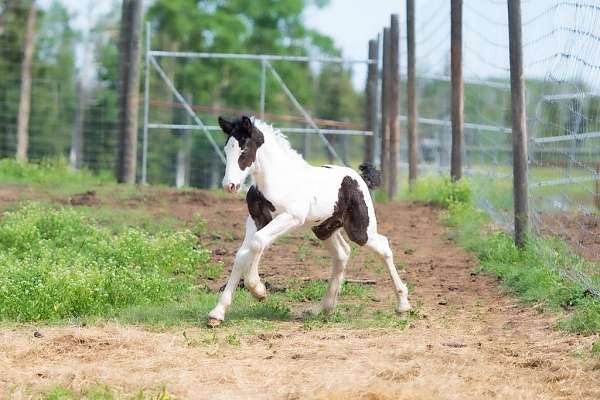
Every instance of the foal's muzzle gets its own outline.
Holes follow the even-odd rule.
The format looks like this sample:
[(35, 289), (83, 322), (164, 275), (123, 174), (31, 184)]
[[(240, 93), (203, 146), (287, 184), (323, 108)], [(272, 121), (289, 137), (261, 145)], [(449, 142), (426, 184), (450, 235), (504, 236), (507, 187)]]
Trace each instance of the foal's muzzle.
[(234, 193), (238, 191), (240, 187), (240, 184), (228, 183), (230, 184), (225, 184), (223, 185), (224, 189), (225, 190), (230, 193)]

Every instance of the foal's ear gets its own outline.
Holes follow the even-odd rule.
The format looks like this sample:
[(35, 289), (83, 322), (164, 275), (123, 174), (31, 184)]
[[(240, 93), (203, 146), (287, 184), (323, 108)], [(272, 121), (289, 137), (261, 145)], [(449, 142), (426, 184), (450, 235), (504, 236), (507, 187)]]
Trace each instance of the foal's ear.
[(252, 130), (253, 125), (251, 120), (250, 118), (246, 116), (242, 116), (242, 125), (243, 129), (247, 131), (247, 132), (251, 132)]
[(230, 122), (224, 119), (223, 117), (219, 116), (218, 119), (219, 126), (220, 126), (224, 133), (225, 133), (228, 135), (230, 135), (232, 131), (233, 127), (233, 124)]

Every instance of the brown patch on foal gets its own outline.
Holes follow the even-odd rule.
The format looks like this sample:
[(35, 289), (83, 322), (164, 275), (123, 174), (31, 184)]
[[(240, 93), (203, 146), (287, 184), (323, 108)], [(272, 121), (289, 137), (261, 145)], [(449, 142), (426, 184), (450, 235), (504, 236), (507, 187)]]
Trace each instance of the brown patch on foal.
[(343, 226), (350, 240), (362, 246), (366, 243), (368, 239), (367, 230), (369, 223), (368, 209), (362, 192), (357, 181), (346, 175), (342, 181), (338, 194), (338, 200), (334, 206), (334, 212), (332, 216), (319, 225), (311, 228), (315, 235), (321, 240), (326, 240), (338, 229)]
[(264, 195), (258, 190), (256, 186), (251, 186), (247, 193), (246, 200), (249, 213), (255, 223), (258, 231), (272, 221), (272, 212), (275, 212), (276, 210), (272, 203), (264, 197)]

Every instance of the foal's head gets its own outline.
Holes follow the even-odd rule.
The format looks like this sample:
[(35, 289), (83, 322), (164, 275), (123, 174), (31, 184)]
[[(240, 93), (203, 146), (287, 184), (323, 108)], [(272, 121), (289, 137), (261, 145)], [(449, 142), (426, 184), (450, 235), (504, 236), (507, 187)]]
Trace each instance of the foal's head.
[(225, 147), (226, 163), (225, 175), (222, 182), (224, 189), (231, 193), (237, 192), (249, 173), (256, 159), (257, 150), (264, 142), (264, 137), (261, 131), (256, 128), (250, 118), (246, 116), (239, 118), (229, 122), (220, 116), (218, 120), (220, 126), (223, 131), (228, 137)]

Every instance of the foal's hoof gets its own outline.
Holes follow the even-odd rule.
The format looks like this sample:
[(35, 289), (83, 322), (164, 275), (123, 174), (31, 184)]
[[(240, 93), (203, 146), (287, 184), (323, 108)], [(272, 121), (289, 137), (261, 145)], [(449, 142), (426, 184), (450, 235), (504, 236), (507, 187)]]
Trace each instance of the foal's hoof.
[(218, 319), (209, 317), (207, 321), (207, 326), (210, 328), (216, 328), (220, 326), (223, 321)]
[(253, 297), (258, 301), (261, 302), (266, 299), (266, 293), (262, 294), (260, 294), (252, 293)]
[(248, 287), (248, 289), (254, 298), (259, 301), (263, 301), (266, 297), (267, 295), (267, 291), (265, 285), (261, 283), (257, 284), (254, 288), (250, 287)]
[(411, 310), (412, 308), (409, 302), (407, 301), (403, 302), (402, 302), (396, 307), (395, 312), (398, 314), (402, 314), (407, 312)]

